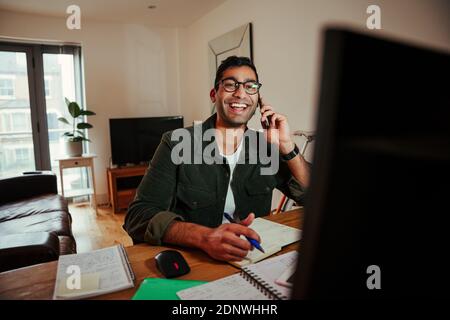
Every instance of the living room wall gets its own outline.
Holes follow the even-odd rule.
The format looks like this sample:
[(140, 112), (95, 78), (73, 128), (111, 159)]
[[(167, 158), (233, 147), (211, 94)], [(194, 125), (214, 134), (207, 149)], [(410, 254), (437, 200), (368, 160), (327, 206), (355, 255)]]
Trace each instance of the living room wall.
[(173, 28), (152, 28), (140, 25), (98, 22), (82, 20), (81, 30), (70, 30), (66, 28), (66, 20), (61, 18), (4, 12), (0, 12), (0, 37), (23, 38), (35, 40), (70, 42), (82, 44), (84, 63), (86, 103), (89, 109), (95, 111), (97, 115), (88, 119), (95, 127), (89, 131), (89, 137), (92, 141), (89, 151), (98, 155), (95, 161), (96, 184), (100, 203), (107, 203), (106, 167), (109, 163), (110, 152), (109, 126), (108, 119), (116, 117), (129, 117), (175, 115), (180, 114), (179, 101), (178, 31)]
[[(320, 63), (320, 31), (325, 23), (338, 23), (365, 28), (367, 5), (378, 4), (382, 11), (382, 30), (371, 31), (375, 34), (385, 34), (417, 43), (450, 50), (450, 23), (448, 17), (450, 3), (446, 0), (398, 0), (394, 1), (344, 0), (229, 0), (186, 28), (152, 28), (140, 25), (87, 21), (83, 20), (81, 30), (67, 30), (65, 19), (61, 18), (4, 12), (0, 12), (0, 36), (81, 43), (83, 49), (87, 106), (98, 114), (90, 119), (94, 127), (89, 133), (92, 141), (91, 150), (99, 156), (95, 161), (97, 190), (100, 195), (100, 202), (105, 202), (107, 198), (106, 168), (109, 164), (110, 150), (108, 118), (170, 115), (183, 114), (187, 126), (195, 120), (203, 120), (209, 116), (210, 107), (209, 92), (211, 86), (208, 67), (208, 41), (248, 22), (252, 22), (254, 57), (263, 86), (262, 93), (266, 100), (280, 112), (288, 116), (292, 129), (314, 130), (317, 101)], [(250, 124), (258, 128), (258, 116)], [(274, 204), (279, 199), (276, 193)]]
[[(324, 0), (243, 0), (229, 0), (191, 25), (180, 33), (181, 63), (181, 109), (187, 123), (208, 118), (210, 109), (209, 91), (212, 86), (209, 82), (208, 55), (208, 41), (249, 22), (253, 23), (253, 38), (254, 60), (263, 86), (261, 92), (264, 98), (279, 112), (287, 115), (292, 129), (313, 130), (315, 125), (315, 112), (317, 107), (321, 50), (320, 33), (324, 24), (337, 23), (362, 28), (366, 31), (367, 7), (371, 4), (378, 4), (381, 9), (382, 30), (370, 31), (377, 35), (388, 35), (396, 38), (430, 46), (450, 50), (450, 21), (447, 16), (450, 11), (449, 2), (444, 0), (403, 0), (387, 1), (343, 0), (338, 1)], [(255, 116), (251, 123), (253, 127), (259, 127), (259, 117)], [(273, 208), (278, 202), (280, 195), (277, 191), (274, 195)], [(367, 61), (367, 69), (370, 74), (370, 61)]]
[(229, 0), (180, 32), (181, 72), (181, 108), (186, 117), (186, 123), (204, 119), (209, 115), (210, 108), (209, 91), (212, 86), (209, 82), (208, 57), (208, 41), (248, 22), (253, 23), (253, 39), (254, 59), (262, 84), (262, 95), (280, 112), (288, 115), (294, 128), (309, 130), (314, 128), (314, 123), (320, 59), (320, 31), (325, 24), (335, 23), (348, 25), (369, 31), (366, 27), (367, 7), (371, 4), (377, 4), (381, 7), (382, 30), (371, 31), (377, 35), (388, 35), (402, 40), (406, 40), (439, 48), (450, 49), (450, 22), (448, 15), (450, 4), (445, 0), (398, 0), (394, 1), (348, 0), (333, 1), (329, 0), (243, 0)]

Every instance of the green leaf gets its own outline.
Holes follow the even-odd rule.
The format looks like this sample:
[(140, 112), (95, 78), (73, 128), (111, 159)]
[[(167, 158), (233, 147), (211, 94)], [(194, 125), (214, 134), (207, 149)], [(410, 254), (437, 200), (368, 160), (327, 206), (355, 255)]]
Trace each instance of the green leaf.
[(77, 103), (75, 102), (71, 102), (68, 106), (69, 113), (73, 116), (72, 117), (76, 118), (81, 115), (81, 110)]
[(83, 141), (93, 142), (91, 140), (87, 138), (83, 138)]
[(69, 99), (66, 97), (65, 98), (65, 102), (68, 107), (70, 103), (71, 103)]
[(79, 130), (75, 130), (77, 133), (83, 137), (85, 137), (85, 133), (84, 132)]
[(83, 115), (87, 116), (96, 115), (96, 113), (88, 110), (81, 110), (80, 114)]
[(72, 136), (75, 135), (71, 132), (66, 132), (61, 136)]
[(93, 127), (92, 125), (88, 123), (85, 123), (81, 122), (83, 123), (78, 123), (77, 126), (78, 129), (89, 129)]
[(58, 120), (66, 124), (70, 125), (69, 121), (67, 119), (63, 117), (59, 117)]
[(73, 138), (69, 138), (68, 140), (73, 142), (82, 141), (83, 141), (84, 138), (82, 137), (71, 137)]

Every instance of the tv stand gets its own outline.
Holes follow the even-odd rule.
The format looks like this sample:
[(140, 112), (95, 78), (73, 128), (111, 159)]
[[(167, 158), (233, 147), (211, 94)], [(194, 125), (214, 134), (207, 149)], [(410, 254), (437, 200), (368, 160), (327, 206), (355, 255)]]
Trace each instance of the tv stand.
[(112, 168), (107, 168), (107, 175), (109, 199), (112, 207), (113, 213), (125, 212), (127, 210), (128, 206), (133, 200), (136, 194), (136, 190), (142, 179), (146, 171), (148, 166), (139, 165), (137, 166), (132, 166)]

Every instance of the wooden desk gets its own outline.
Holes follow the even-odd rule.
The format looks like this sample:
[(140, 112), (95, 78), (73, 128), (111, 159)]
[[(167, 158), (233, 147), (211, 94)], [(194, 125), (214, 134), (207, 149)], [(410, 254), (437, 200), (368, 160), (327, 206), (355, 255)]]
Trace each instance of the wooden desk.
[[(151, 277), (163, 277), (156, 267), (154, 258), (160, 251), (168, 249), (175, 249), (180, 251), (186, 259), (191, 268), (191, 272), (176, 279), (190, 279), (210, 281), (214, 280), (239, 272), (239, 269), (232, 266), (227, 263), (214, 260), (205, 253), (196, 249), (190, 249), (172, 246), (170, 247), (150, 246), (147, 244), (140, 244), (126, 248), (133, 270), (136, 276), (135, 288), (133, 288), (95, 297), (93, 299), (131, 299), (144, 278)], [(56, 275), (57, 261), (51, 262), (0, 273), (0, 299), (52, 299)], [(303, 209), (297, 209), (287, 212), (267, 217), (270, 220), (275, 221), (290, 226), (302, 228), (303, 224)], [(282, 251), (276, 254), (281, 254), (298, 248), (299, 242), (284, 247)]]

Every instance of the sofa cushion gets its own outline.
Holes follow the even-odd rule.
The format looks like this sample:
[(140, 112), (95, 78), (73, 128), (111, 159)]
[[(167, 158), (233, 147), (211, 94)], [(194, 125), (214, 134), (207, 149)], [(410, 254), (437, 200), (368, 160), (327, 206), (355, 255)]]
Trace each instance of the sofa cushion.
[(47, 213), (51, 212), (62, 211), (68, 212), (68, 207), (67, 202), (60, 195), (54, 194), (49, 194), (30, 198), (25, 200), (21, 200), (0, 205), (0, 223), (11, 220), (30, 216), (35, 215), (39, 215), (43, 213)]
[(58, 259), (60, 247), (60, 241), (55, 234), (46, 232), (34, 232), (30, 233), (0, 235), (0, 261), (3, 261), (0, 265), (0, 272), (1, 272), (34, 264), (42, 263)]
[(71, 230), (71, 224), (72, 220), (68, 208), (67, 201), (57, 193), (57, 182), (56, 175), (50, 172), (45, 172), (37, 174), (29, 174), (8, 178), (0, 178), (0, 271), (58, 259), (58, 255), (76, 253), (76, 243)]
[(53, 211), (44, 213), (31, 215), (6, 221), (0, 223), (0, 234), (4, 235), (11, 234), (33, 232), (52, 232), (58, 235), (72, 236), (70, 216), (67, 212), (61, 211)]
[(25, 174), (12, 177), (0, 178), (0, 187), (1, 191), (0, 204), (10, 203), (15, 201), (32, 198), (40, 195), (51, 194), (57, 194), (57, 179), (55, 174), (49, 171), (42, 171), (35, 174)]

